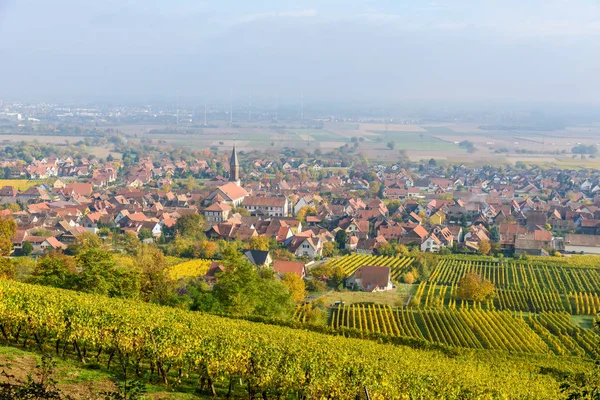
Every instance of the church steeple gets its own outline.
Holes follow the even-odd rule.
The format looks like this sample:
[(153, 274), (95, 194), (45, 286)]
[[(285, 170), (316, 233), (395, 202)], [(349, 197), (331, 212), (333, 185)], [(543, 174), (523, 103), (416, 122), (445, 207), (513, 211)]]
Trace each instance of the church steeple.
[(229, 181), (236, 183), (239, 187), (240, 183), (240, 173), (239, 168), (240, 170), (239, 162), (236, 150), (235, 144), (234, 144), (230, 160)]

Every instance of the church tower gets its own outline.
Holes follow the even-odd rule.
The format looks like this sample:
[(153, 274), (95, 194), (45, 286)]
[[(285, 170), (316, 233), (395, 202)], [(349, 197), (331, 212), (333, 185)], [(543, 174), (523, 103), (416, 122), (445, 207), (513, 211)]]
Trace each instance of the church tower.
[(235, 143), (234, 145), (230, 160), (229, 179), (230, 182), (234, 182), (236, 185), (240, 186), (240, 169), (239, 162), (235, 146)]

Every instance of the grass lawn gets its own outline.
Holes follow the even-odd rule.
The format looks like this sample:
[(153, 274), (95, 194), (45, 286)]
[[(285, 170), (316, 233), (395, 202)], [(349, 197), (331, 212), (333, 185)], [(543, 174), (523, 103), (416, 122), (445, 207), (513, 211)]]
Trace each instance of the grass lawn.
[(579, 326), (583, 328), (593, 328), (594, 318), (593, 316), (578, 315), (571, 315), (571, 322), (575, 325)]
[(360, 303), (375, 303), (393, 306), (396, 306), (406, 304), (410, 295), (413, 291), (412, 285), (400, 285), (396, 290), (387, 292), (377, 292), (373, 293), (353, 291), (343, 291), (339, 292), (333, 291), (328, 293), (321, 297), (327, 305), (333, 304), (337, 301), (342, 301), (347, 304)]

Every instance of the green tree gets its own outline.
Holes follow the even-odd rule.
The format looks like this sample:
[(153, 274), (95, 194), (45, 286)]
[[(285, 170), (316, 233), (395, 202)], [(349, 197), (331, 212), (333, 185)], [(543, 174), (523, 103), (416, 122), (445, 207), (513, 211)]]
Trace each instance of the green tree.
[(33, 245), (28, 241), (24, 241), (21, 250), (21, 254), (25, 256), (29, 256), (32, 253), (33, 249)]
[(489, 231), (490, 233), (490, 240), (493, 242), (499, 242), (500, 240), (500, 233), (499, 229), (497, 225), (492, 225), (494, 226), (491, 226)]
[(218, 277), (213, 290), (214, 296), (219, 302), (225, 312), (237, 316), (249, 316), (253, 315), (282, 318), (289, 318), (293, 311), (294, 307), (290, 292), (283, 283), (273, 278), (272, 274), (263, 276), (259, 275), (257, 269), (238, 252), (232, 248), (228, 248), (224, 253), (223, 263), (226, 268)]
[(339, 249), (341, 250), (345, 249), (345, 245), (347, 237), (347, 234), (345, 230), (341, 229), (336, 232), (335, 238), (335, 242), (337, 243)]
[(121, 236), (122, 245), (127, 254), (133, 255), (136, 254), (140, 246), (140, 241), (138, 237), (135, 233), (131, 232), (127, 232)]
[(105, 295), (109, 295), (113, 287), (113, 276), (111, 272), (115, 266), (115, 263), (111, 253), (105, 250), (98, 248), (93, 248), (80, 252), (76, 257), (77, 266), (80, 270), (76, 285), (77, 290), (85, 292)]
[(394, 150), (395, 146), (396, 146), (396, 142), (394, 141), (389, 141), (387, 144), (388, 149), (393, 150)]
[(204, 217), (200, 214), (195, 213), (182, 216), (183, 217), (178, 218), (174, 228), (176, 233), (186, 238), (190, 238), (198, 240), (204, 239), (206, 237), (204, 236), (205, 222)]
[(345, 280), (346, 274), (343, 268), (339, 265), (332, 265), (332, 263), (324, 263), (316, 266), (310, 269), (309, 274), (314, 278), (320, 279), (322, 278), (326, 279), (331, 287), (336, 288)]
[(56, 252), (52, 252), (39, 259), (31, 279), (33, 283), (65, 289), (75, 289), (78, 277), (75, 258)]
[(392, 200), (387, 204), (387, 208), (388, 210), (390, 215), (394, 214), (400, 208), (401, 204), (399, 200)]
[(142, 240), (151, 239), (153, 238), (152, 231), (148, 228), (142, 228), (138, 234), (139, 239)]

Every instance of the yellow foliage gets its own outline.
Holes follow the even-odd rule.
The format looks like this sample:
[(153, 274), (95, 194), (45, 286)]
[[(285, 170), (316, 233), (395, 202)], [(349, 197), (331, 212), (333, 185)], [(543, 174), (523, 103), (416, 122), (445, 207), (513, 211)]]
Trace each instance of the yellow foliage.
[(0, 187), (9, 186), (11, 186), (19, 190), (25, 190), (33, 186), (43, 183), (43, 181), (39, 180), (33, 180), (21, 179), (17, 180), (7, 179), (0, 179)]
[(211, 260), (201, 259), (194, 259), (172, 266), (169, 270), (169, 275), (171, 279), (176, 280), (185, 277), (196, 277), (205, 275), (209, 268), (212, 262)]
[(127, 255), (121, 254), (117, 254), (113, 255), (113, 261), (114, 259), (116, 265), (120, 266), (133, 267), (134, 265), (134, 261), (133, 257)]

